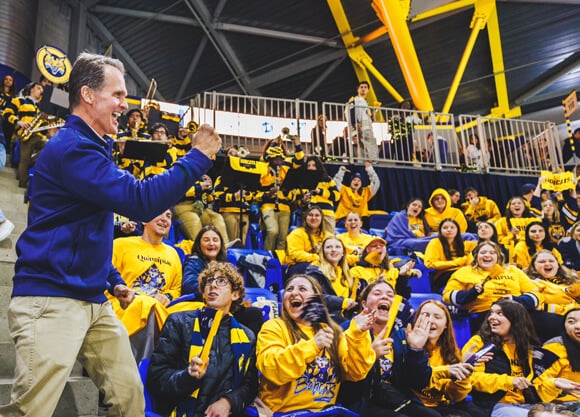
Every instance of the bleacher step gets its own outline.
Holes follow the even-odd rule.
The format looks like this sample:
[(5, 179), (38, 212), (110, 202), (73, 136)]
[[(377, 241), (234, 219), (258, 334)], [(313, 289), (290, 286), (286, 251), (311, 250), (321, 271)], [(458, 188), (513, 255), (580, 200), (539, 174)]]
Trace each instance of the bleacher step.
[[(14, 376), (15, 358), (15, 350), (14, 345), (12, 341), (7, 341), (5, 342), (0, 342), (0, 378), (11, 378)], [(80, 363), (77, 361), (74, 366), (71, 372), (71, 377), (79, 377), (83, 376), (83, 369)]]
[[(85, 377), (70, 377), (60, 399), (53, 417), (89, 417), (98, 416), (98, 398), (97, 389), (91, 380)], [(12, 379), (8, 378), (0, 378), (0, 404), (6, 404), (9, 402), (12, 383)]]

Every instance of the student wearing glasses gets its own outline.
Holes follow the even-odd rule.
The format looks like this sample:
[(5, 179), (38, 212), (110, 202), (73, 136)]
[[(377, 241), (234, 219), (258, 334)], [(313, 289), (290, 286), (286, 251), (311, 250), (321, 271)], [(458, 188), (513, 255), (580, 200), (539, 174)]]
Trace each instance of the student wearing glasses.
[(238, 322), (232, 315), (240, 306), (245, 296), (245, 290), (242, 277), (230, 263), (212, 261), (199, 276), (199, 285), (205, 305), (203, 309), (174, 313), (169, 317), (161, 334), (159, 342), (152, 356), (147, 381), (147, 388), (156, 401), (156, 412), (164, 416), (238, 416), (257, 394), (257, 373), (255, 365), (255, 335), (251, 330)]

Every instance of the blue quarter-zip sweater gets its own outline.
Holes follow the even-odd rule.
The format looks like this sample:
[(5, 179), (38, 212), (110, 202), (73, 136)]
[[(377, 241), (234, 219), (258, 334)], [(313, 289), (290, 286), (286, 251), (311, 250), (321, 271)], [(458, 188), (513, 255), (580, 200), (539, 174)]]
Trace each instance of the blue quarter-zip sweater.
[(111, 263), (113, 234), (113, 212), (141, 221), (149, 221), (177, 202), (202, 174), (208, 171), (212, 164), (211, 160), (195, 148), (175, 163), (173, 167), (162, 174), (140, 181), (125, 171), (118, 169), (111, 159), (113, 140), (107, 136), (101, 137), (80, 118), (74, 115), (69, 117), (64, 127), (47, 144), (35, 165), (34, 178), (31, 185), (31, 201), (28, 217), (28, 225), (16, 244), (18, 259), (15, 266), (14, 286), (12, 296), (48, 296), (72, 298), (100, 304), (105, 301), (104, 291), (124, 282)]

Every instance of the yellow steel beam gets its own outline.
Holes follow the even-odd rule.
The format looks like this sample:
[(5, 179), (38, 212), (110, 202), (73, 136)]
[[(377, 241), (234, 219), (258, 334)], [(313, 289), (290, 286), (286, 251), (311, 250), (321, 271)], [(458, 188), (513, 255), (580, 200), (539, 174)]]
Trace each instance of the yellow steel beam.
[(386, 27), (382, 26), (372, 32), (362, 37), (359, 42), (362, 45), (366, 44), (379, 38), (388, 33), (388, 31)]
[(476, 0), (459, 0), (457, 1), (453, 1), (449, 3), (416, 15), (410, 18), (410, 22), (415, 22), (433, 17), (453, 11), (474, 5)]
[(473, 26), (464, 51), (452, 82), (446, 99), (441, 112), (444, 113), (449, 113), (452, 104), (465, 71), (479, 33), (482, 29), (481, 25), (482, 19), (478, 18)]
[(351, 27), (342, 5), (341, 0), (326, 0), (332, 14), (341, 37), (346, 48), (348, 48), (354, 45), (358, 42), (359, 38), (353, 34)]
[(348, 53), (349, 57), (352, 61), (354, 70), (357, 76), (358, 81), (368, 81), (370, 85), (369, 91), (367, 95), (367, 102), (372, 106), (380, 106), (381, 104), (378, 100), (370, 78), (369, 71), (398, 102), (402, 102), (403, 98), (396, 90), (372, 64), (373, 60), (359, 43), (359, 38), (352, 33), (351, 27), (342, 5), (341, 0), (327, 0), (331, 12)]
[(372, 6), (382, 23), (387, 27), (391, 40), (412, 99), (417, 109), (423, 111), (433, 111), (433, 107), (423, 74), (406, 21), (406, 16), (405, 12), (398, 1), (392, 0), (373, 0)]
[(399, 104), (405, 100), (397, 91), (387, 80), (376, 68), (372, 63), (372, 60), (363, 59), (361, 62), (364, 66), (381, 84), (395, 99)]
[(495, 117), (500, 117), (511, 118), (521, 116), (521, 108), (518, 106), (510, 108), (506, 79), (504, 69), (502, 46), (497, 11), (497, 7), (493, 7), (488, 19), (487, 28), (495, 83), (497, 98), (497, 107), (491, 109), (490, 116)]
[(443, 114), (449, 112), (463, 76), (479, 33), (485, 26), (490, 15), (495, 8), (495, 0), (476, 0), (474, 14), (470, 26), (471, 32), (450, 88), (449, 92), (442, 109)]

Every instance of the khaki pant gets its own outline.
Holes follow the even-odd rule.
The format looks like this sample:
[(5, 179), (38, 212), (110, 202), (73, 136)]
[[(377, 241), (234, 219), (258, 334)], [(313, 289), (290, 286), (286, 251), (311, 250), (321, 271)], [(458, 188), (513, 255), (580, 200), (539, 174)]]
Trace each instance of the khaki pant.
[(32, 166), (38, 155), (36, 155), (33, 162), (33, 155), (40, 153), (48, 141), (47, 138), (34, 134), (26, 141), (20, 141), (20, 159), (18, 167), (18, 171), (19, 187), (26, 188), (28, 181), (28, 171)]
[(323, 215), (322, 224), (322, 229), (332, 235), (335, 235), (335, 229), (336, 221), (334, 215)]
[[(228, 213), (222, 213), (230, 241), (240, 238), (240, 214), (227, 212)], [(242, 233), (241, 237), (242, 241), (242, 244), (245, 248), (246, 238), (249, 227), (249, 214), (242, 214), (241, 218), (243, 223)]]
[(286, 238), (289, 232), (291, 214), (290, 212), (282, 211), (277, 212), (272, 209), (262, 212), (262, 220), (266, 230), (266, 234), (264, 240), (264, 249), (272, 251), (276, 249), (282, 250), (286, 250)]
[(23, 416), (36, 417), (52, 415), (60, 398), (77, 357), (97, 387), (104, 392), (104, 402), (108, 407), (108, 416), (143, 416), (145, 407), (143, 389), (135, 360), (132, 354), (127, 332), (115, 316), (109, 303), (99, 304), (58, 297), (15, 297), (11, 300), (8, 312), (9, 329), (16, 346), (16, 369), (10, 404), (0, 407), (0, 417)]
[(224, 219), (222, 215), (208, 208), (204, 209), (200, 217), (193, 209), (193, 201), (186, 200), (177, 203), (174, 207), (174, 212), (177, 219), (183, 223), (183, 231), (187, 239), (194, 240), (197, 236), (202, 227), (207, 225), (212, 224), (217, 228), (221, 236), (225, 247), (229, 242), (228, 233)]

